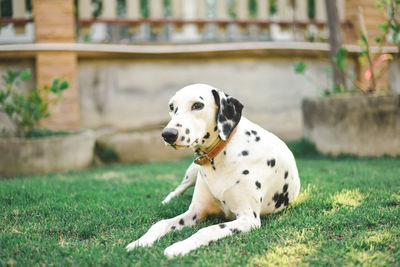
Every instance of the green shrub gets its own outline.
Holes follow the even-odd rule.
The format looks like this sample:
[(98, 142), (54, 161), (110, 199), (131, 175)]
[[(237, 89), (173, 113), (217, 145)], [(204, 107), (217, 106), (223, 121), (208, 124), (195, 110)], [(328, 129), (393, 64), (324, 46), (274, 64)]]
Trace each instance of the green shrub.
[(48, 129), (39, 134), (39, 121), (50, 116), (48, 108), (51, 101), (49, 95), (53, 95), (57, 96), (56, 101), (60, 98), (64, 90), (65, 90), (69, 87), (67, 80), (54, 79), (51, 86), (45, 85), (40, 88), (36, 86), (28, 91), (26, 94), (17, 89), (21, 81), (24, 82), (31, 78), (31, 72), (29, 68), (23, 71), (14, 71), (8, 70), (6, 74), (2, 76), (2, 79), (4, 84), (0, 85), (0, 112), (4, 112), (10, 119), (16, 127), (16, 135), (19, 137), (25, 137), (27, 138), (40, 136), (44, 133), (50, 134)]

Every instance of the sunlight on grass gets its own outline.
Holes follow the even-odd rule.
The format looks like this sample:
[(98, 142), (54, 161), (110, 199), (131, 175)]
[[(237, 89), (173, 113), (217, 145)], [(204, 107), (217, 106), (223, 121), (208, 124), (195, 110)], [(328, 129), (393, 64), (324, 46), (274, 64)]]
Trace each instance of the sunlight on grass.
[(393, 264), (395, 261), (395, 259), (389, 255), (383, 252), (379, 251), (367, 250), (369, 251), (355, 251), (353, 250), (346, 254), (346, 261), (351, 262), (356, 265), (363, 266), (388, 266), (389, 263)]
[(250, 260), (248, 266), (296, 266), (302, 261), (303, 257), (311, 255), (317, 250), (308, 244), (294, 243), (293, 244), (283, 245), (279, 245), (269, 249), (267, 253), (263, 255), (257, 256), (251, 259)]
[(366, 246), (370, 247), (378, 245), (387, 244), (388, 242), (391, 238), (391, 234), (386, 230), (379, 230), (377, 231), (370, 231), (366, 233), (363, 242), (365, 242)]
[(359, 189), (351, 190), (345, 189), (340, 192), (335, 193), (334, 195), (330, 197), (328, 201), (329, 201), (332, 206), (332, 210), (326, 212), (329, 213), (333, 212), (339, 209), (345, 207), (352, 209), (361, 205), (362, 201), (368, 196), (364, 194), (364, 195), (359, 192)]
[(317, 246), (313, 243), (309, 242), (310, 232), (305, 229), (301, 229), (303, 230), (293, 232), (290, 237), (285, 240), (283, 244), (278, 244), (273, 247), (268, 247), (266, 253), (261, 255), (256, 256), (250, 259), (248, 266), (296, 266), (303, 261), (304, 257), (309, 256), (316, 252)]

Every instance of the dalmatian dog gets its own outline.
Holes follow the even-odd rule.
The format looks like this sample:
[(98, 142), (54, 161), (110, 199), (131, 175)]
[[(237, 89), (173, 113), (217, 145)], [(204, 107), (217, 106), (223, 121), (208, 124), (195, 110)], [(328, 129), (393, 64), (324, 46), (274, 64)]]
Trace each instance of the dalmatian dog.
[(138, 247), (152, 246), (156, 241), (171, 231), (176, 231), (188, 226), (193, 226), (210, 215), (217, 214), (224, 216), (228, 221), (224, 223), (205, 227), (185, 240), (177, 242), (166, 248), (164, 254), (169, 258), (179, 255), (184, 255), (200, 247), (227, 236), (241, 232), (247, 232), (254, 228), (260, 227), (260, 215), (279, 212), (284, 209), (295, 200), (299, 193), (300, 187), (300, 181), (294, 157), (284, 142), (274, 135), (242, 116), (242, 110), (243, 106), (238, 100), (211, 86), (203, 84), (193, 84), (180, 89), (171, 99), (169, 105), (170, 121), (163, 131), (162, 136), (167, 144), (176, 149), (191, 147), (195, 151), (197, 158), (188, 168), (182, 182), (177, 189), (168, 195), (163, 203), (169, 202), (171, 198), (181, 194), (191, 185), (195, 184), (192, 200), (188, 210), (184, 213), (173, 218), (159, 221), (155, 224), (139, 239), (127, 245), (126, 249), (130, 251)]

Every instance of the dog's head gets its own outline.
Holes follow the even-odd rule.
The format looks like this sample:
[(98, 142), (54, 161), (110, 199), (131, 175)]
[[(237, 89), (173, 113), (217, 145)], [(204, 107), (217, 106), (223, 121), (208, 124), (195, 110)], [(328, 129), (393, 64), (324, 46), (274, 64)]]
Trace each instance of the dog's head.
[(240, 120), (243, 106), (239, 101), (217, 89), (208, 85), (202, 84), (195, 84), (184, 87), (173, 96), (169, 102), (169, 112), (171, 119), (167, 126), (163, 129), (162, 136), (165, 142), (175, 148), (192, 147), (202, 146), (206, 147), (212, 144), (218, 136), (223, 140), (227, 139)]

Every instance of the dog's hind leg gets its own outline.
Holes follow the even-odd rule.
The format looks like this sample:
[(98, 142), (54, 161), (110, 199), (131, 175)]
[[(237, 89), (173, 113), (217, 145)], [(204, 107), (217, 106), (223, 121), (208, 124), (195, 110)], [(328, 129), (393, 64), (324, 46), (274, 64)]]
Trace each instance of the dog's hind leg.
[(192, 163), (187, 170), (183, 179), (179, 186), (173, 191), (170, 193), (168, 195), (162, 202), (164, 204), (168, 203), (171, 199), (182, 194), (185, 191), (191, 186), (195, 185), (197, 175), (200, 167), (196, 164)]

